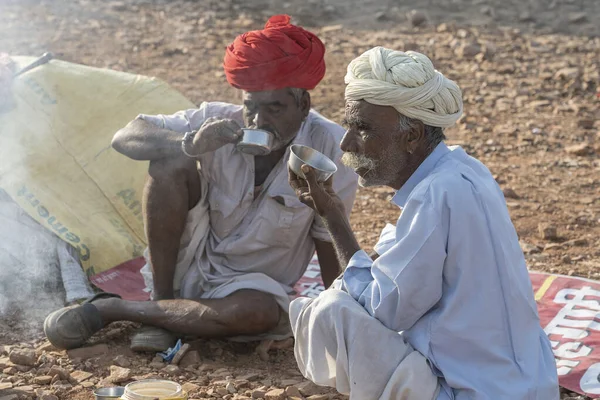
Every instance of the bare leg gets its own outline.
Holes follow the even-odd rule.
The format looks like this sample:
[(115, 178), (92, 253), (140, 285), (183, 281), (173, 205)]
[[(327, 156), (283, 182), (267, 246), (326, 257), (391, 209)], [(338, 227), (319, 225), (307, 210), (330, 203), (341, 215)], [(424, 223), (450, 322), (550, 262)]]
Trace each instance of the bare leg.
[(155, 299), (173, 299), (173, 281), (181, 237), (184, 230), (188, 211), (196, 205), (200, 198), (200, 183), (195, 161), (189, 158), (174, 158), (150, 161), (149, 173), (143, 195), (143, 208), (144, 222), (148, 244), (150, 264), (153, 275)]
[(117, 298), (99, 299), (93, 303), (100, 312), (105, 325), (114, 321), (125, 320), (160, 327), (176, 333), (197, 336), (206, 338), (242, 335), (252, 335), (267, 332), (276, 327), (279, 321), (280, 309), (273, 296), (256, 290), (241, 290), (221, 299), (189, 300), (185, 299), (165, 300), (143, 302), (122, 300)]

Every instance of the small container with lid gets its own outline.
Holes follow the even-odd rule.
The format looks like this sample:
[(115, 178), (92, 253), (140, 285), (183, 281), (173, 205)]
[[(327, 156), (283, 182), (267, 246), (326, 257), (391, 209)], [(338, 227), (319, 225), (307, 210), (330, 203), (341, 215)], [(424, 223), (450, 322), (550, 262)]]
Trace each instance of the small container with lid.
[(125, 386), (125, 391), (120, 400), (187, 400), (188, 398), (187, 394), (178, 383), (172, 381), (164, 380), (148, 379), (150, 380), (143, 380), (131, 383)]

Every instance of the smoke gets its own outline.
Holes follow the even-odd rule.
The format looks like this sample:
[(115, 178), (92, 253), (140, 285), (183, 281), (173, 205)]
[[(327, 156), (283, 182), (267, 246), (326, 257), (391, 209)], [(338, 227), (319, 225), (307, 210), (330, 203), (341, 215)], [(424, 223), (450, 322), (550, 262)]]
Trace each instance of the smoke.
[(60, 263), (57, 248), (67, 245), (36, 222), (8, 197), (4, 191), (0, 190), (0, 343), (12, 340), (21, 340), (40, 335), (44, 318), (52, 311), (63, 306), (65, 302), (65, 292), (62, 282)]

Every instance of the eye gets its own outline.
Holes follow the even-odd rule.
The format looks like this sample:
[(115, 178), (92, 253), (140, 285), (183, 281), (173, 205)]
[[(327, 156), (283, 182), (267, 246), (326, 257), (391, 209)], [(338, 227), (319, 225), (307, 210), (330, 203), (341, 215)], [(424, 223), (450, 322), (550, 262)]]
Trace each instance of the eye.
[(281, 112), (283, 107), (275, 105), (270, 105), (272, 106), (269, 106), (268, 110), (270, 114), (277, 114)]

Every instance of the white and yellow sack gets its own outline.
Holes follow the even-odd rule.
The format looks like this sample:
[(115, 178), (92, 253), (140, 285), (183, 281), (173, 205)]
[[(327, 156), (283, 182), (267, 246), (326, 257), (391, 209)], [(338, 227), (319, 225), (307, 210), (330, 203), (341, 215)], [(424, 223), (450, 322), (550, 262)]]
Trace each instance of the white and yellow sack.
[[(77, 249), (83, 266), (88, 275), (94, 275), (143, 254), (146, 243), (142, 220), (141, 195), (148, 163), (133, 161), (115, 152), (111, 147), (112, 135), (140, 113), (151, 114), (170, 113), (195, 106), (181, 94), (158, 79), (104, 69), (93, 68), (57, 60), (52, 61), (15, 78), (11, 86), (15, 107), (0, 112), (0, 186), (33, 218)], [(12, 57), (22, 68), (35, 59), (33, 57)]]

